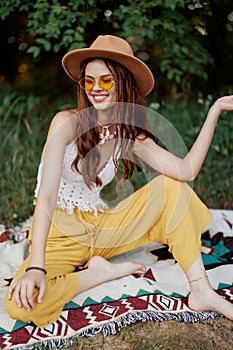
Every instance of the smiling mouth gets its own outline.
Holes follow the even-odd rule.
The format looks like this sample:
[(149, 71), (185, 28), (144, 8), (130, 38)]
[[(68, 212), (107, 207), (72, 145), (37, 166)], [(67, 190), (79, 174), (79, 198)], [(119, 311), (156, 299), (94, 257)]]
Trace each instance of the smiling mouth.
[(107, 99), (108, 95), (92, 95), (93, 98), (95, 102), (103, 102)]

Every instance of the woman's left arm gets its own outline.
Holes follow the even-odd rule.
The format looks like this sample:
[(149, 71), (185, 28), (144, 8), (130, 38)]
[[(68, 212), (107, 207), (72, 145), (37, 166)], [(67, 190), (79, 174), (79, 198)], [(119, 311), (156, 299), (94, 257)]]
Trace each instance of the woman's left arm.
[(137, 139), (134, 145), (133, 150), (134, 153), (155, 170), (163, 174), (181, 181), (191, 181), (195, 179), (201, 168), (206, 156), (211, 143), (218, 120), (222, 112), (233, 111), (233, 95), (221, 97), (217, 100), (210, 109), (200, 132), (193, 145), (187, 155), (183, 158), (178, 157), (154, 143), (152, 139), (148, 138), (144, 139)]

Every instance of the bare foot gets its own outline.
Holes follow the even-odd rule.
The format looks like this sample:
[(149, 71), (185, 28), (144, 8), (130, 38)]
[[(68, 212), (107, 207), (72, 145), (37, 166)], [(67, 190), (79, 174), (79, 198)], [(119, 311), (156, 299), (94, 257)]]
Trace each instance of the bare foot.
[(215, 291), (210, 288), (200, 291), (191, 292), (189, 296), (188, 303), (189, 307), (194, 311), (215, 311), (222, 314), (223, 315), (227, 318), (231, 320), (233, 320), (233, 304), (224, 299), (222, 296), (218, 295)]
[(117, 263), (111, 263), (99, 256), (94, 256), (89, 260), (88, 265), (88, 269), (91, 270), (95, 270), (97, 274), (101, 274), (102, 278), (104, 281), (108, 281), (135, 273), (142, 274), (146, 272), (146, 268), (143, 264), (139, 264), (131, 262)]
[(87, 269), (77, 272), (79, 282), (77, 292), (74, 294), (76, 295), (87, 290), (105, 282), (109, 281), (125, 276), (136, 273), (141, 274), (146, 272), (146, 268), (144, 265), (131, 262), (128, 262), (116, 264), (111, 263), (99, 256), (94, 256), (89, 260)]

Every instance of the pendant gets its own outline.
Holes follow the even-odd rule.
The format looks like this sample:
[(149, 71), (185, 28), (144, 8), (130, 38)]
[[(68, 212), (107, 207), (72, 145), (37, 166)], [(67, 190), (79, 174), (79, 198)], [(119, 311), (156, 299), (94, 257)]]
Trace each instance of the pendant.
[(106, 142), (104, 141), (110, 140), (114, 138), (116, 134), (115, 130), (113, 133), (114, 134), (110, 134), (109, 128), (113, 125), (111, 124), (107, 126), (103, 125), (99, 123), (101, 125), (102, 129), (102, 133), (99, 134), (100, 140), (99, 144), (102, 145)]
[(115, 131), (114, 134), (107, 133), (109, 134), (107, 136), (107, 134), (105, 135), (101, 134), (103, 133), (99, 134), (100, 140), (99, 144), (101, 145), (105, 143), (105, 141), (113, 139), (115, 135)]

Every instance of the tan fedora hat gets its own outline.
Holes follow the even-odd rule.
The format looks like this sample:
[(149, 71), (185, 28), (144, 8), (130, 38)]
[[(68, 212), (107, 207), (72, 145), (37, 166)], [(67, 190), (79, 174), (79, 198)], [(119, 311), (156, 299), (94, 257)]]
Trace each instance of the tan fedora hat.
[(62, 60), (62, 64), (65, 71), (70, 78), (78, 83), (80, 72), (80, 66), (82, 62), (86, 59), (91, 58), (106, 58), (111, 59), (121, 64), (127, 68), (134, 75), (135, 79), (138, 89), (142, 96), (145, 96), (149, 94), (153, 88), (154, 84), (154, 78), (151, 71), (144, 62), (134, 56), (134, 54), (130, 46), (127, 41), (123, 39), (116, 36), (108, 35), (99, 35), (89, 48), (78, 49), (67, 53)]

